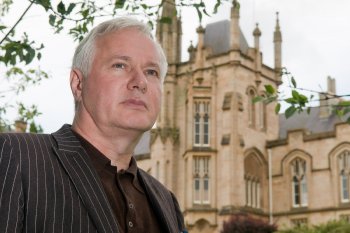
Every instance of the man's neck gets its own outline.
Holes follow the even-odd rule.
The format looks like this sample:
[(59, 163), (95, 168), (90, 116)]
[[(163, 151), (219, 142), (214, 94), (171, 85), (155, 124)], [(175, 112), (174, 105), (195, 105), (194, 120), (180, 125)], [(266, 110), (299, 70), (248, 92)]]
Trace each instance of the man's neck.
[(134, 132), (129, 130), (117, 129), (109, 129), (105, 130), (100, 128), (95, 127), (94, 125), (87, 127), (83, 125), (76, 121), (74, 121), (72, 127), (74, 131), (83, 137), (88, 141), (109, 159), (111, 160), (111, 164), (117, 167), (118, 170), (126, 170), (129, 166), (131, 158), (133, 154), (135, 148), (142, 135), (142, 132)]

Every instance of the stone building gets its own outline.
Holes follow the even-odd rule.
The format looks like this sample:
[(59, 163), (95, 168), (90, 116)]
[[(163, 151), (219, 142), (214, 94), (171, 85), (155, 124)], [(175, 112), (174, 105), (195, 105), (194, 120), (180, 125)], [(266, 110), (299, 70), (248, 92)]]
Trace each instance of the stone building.
[[(235, 0), (231, 7), (231, 19), (197, 27), (198, 44), (188, 47), (189, 60), (181, 63), (181, 18), (177, 17), (174, 1), (169, 0), (164, 3), (162, 15), (172, 19), (170, 24), (158, 24), (157, 29), (157, 37), (166, 52), (169, 65), (169, 70), (164, 84), (162, 109), (155, 128), (143, 138), (136, 151), (139, 166), (157, 178), (176, 194), (184, 214), (186, 225), (190, 232), (219, 232), (223, 221), (229, 218), (232, 214), (243, 213), (274, 222), (281, 227), (287, 227), (297, 224), (316, 224), (332, 219), (350, 216), (350, 143), (346, 135), (350, 135), (350, 127), (346, 124), (337, 123), (338, 119), (332, 115), (328, 106), (330, 98), (323, 98), (322, 106), (312, 109), (310, 115), (300, 114), (289, 120), (274, 114), (274, 104), (252, 103), (252, 99), (257, 95), (265, 95), (264, 86), (268, 84), (276, 88), (281, 84), (280, 71), (282, 67), (282, 37), (277, 14), (273, 43), (275, 61), (274, 68), (263, 64), (259, 40), (261, 33), (257, 25), (253, 32), (254, 47), (250, 47), (239, 26), (239, 3)], [(334, 79), (329, 79), (329, 95), (336, 93)]]

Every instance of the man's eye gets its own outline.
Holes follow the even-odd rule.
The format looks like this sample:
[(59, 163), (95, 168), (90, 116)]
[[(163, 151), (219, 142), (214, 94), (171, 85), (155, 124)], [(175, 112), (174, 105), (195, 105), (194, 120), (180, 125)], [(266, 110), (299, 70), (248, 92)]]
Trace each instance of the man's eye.
[(147, 70), (146, 72), (147, 76), (150, 76), (159, 77), (159, 75), (157, 71), (155, 70)]
[(126, 69), (126, 65), (122, 63), (117, 63), (113, 65), (114, 68), (121, 69)]

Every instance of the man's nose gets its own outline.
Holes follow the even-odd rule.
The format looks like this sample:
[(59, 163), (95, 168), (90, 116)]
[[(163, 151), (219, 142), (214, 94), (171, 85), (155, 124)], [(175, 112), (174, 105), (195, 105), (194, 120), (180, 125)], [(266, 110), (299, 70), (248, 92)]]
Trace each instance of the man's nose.
[(147, 78), (142, 69), (134, 69), (131, 73), (131, 77), (129, 82), (128, 85), (128, 89), (131, 90), (138, 90), (143, 93), (146, 93), (147, 91)]

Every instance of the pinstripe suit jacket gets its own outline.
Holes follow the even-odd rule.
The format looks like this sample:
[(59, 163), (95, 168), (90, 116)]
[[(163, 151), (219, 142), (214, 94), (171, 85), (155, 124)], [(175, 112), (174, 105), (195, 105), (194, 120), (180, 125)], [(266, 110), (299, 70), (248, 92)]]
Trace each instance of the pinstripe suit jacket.
[[(78, 139), (73, 134), (69, 125), (64, 125), (61, 129), (51, 135), (41, 134), (18, 134), (14, 133), (0, 134), (0, 233), (24, 232), (33, 233), (39, 232), (86, 233), (90, 232), (109, 233), (119, 232), (117, 223), (97, 174), (88, 156), (82, 147)], [(144, 186), (145, 190), (157, 216), (167, 232), (176, 233), (183, 231), (183, 218), (176, 200), (172, 194), (157, 181), (139, 168), (139, 177)]]

